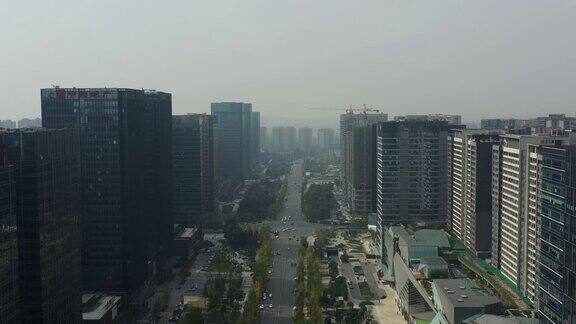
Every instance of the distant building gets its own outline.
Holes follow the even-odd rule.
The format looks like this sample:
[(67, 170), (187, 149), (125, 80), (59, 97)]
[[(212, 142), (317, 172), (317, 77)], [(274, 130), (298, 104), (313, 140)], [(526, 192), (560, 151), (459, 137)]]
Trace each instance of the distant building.
[(571, 130), (576, 129), (576, 117), (569, 117), (564, 114), (550, 114), (547, 116), (539, 117), (531, 119), (518, 119), (514, 118), (504, 119), (481, 119), (481, 129), (498, 129), (510, 131), (515, 131), (528, 129), (529, 132), (524, 131), (522, 134), (526, 135), (532, 133), (548, 133), (552, 131), (565, 130)]
[(466, 247), (469, 252), (477, 257), (488, 258), (491, 252), (491, 240), (487, 239), (492, 236), (492, 184), (491, 180), (492, 170), (492, 146), (500, 144), (500, 132), (484, 130), (455, 130), (450, 134), (448, 152), (448, 170), (449, 182), (448, 209), (451, 231)]
[(310, 154), (310, 153), (312, 149), (312, 129), (308, 127), (302, 127), (298, 129), (298, 148), (305, 154)]
[(449, 123), (447, 124), (454, 125), (462, 125), (462, 119), (460, 115), (456, 115), (434, 114), (426, 114), (424, 115), (415, 115), (395, 116), (393, 121), (445, 121)]
[(263, 151), (268, 151), (270, 146), (269, 141), (268, 135), (268, 131), (267, 127), (260, 127), (260, 149)]
[(18, 128), (38, 128), (42, 126), (42, 120), (39, 118), (27, 119), (29, 118), (24, 118), (18, 121)]
[[(44, 129), (0, 131), (0, 144), (3, 148), (5, 158), (15, 169), (14, 178), (16, 196), (14, 200), (18, 226), (19, 280), (20, 309), (21, 323), (79, 323), (81, 319), (80, 252), (80, 204), (78, 146), (78, 137), (73, 129), (48, 130)], [(3, 253), (9, 253), (10, 241), (2, 241)], [(8, 239), (11, 235), (9, 226), (3, 234)], [(2, 277), (3, 281), (9, 282), (9, 277)], [(13, 290), (3, 286), (1, 290)]]
[(16, 170), (14, 166), (7, 158), (7, 149), (6, 145), (0, 144), (0, 240), (2, 248), (0, 250), (0, 284), (0, 323), (19, 323), (18, 310), (19, 296), (18, 253), (16, 205), (17, 200), (17, 196), (15, 184), (16, 174)]
[(11, 120), (0, 120), (0, 128), (12, 129), (17, 128), (17, 125), (15, 121)]
[(123, 312), (122, 305), (122, 297), (120, 296), (101, 294), (88, 293), (82, 295), (82, 324), (116, 324), (122, 322), (121, 313)]
[(272, 152), (277, 153), (291, 153), (296, 150), (297, 146), (296, 127), (272, 127)]
[(252, 129), (251, 132), (252, 140), (251, 138), (252, 158), (252, 164), (257, 163), (260, 159), (261, 146), (260, 139), (260, 112), (252, 112), (252, 118), (251, 125)]
[(251, 103), (231, 102), (211, 103), (211, 114), (216, 117), (217, 129), (217, 155), (218, 175), (222, 180), (236, 183), (249, 177), (252, 167), (253, 162), (252, 137), (252, 107)]
[(318, 130), (317, 134), (318, 140), (318, 145), (319, 149), (325, 150), (329, 150), (334, 148), (335, 147), (334, 138), (334, 129), (330, 128), (323, 128)]
[(201, 227), (205, 216), (214, 209), (215, 200), (214, 137), (213, 131), (215, 120), (214, 116), (199, 114), (191, 114), (187, 115), (173, 116), (173, 160), (174, 196), (173, 200), (174, 206), (174, 223), (186, 226), (192, 226)]
[(82, 256), (82, 278), (84, 291), (100, 291), (118, 293), (133, 293), (152, 273), (151, 255), (156, 249), (156, 239), (150, 239), (150, 231), (158, 224), (151, 210), (144, 209), (148, 204), (145, 200), (150, 193), (148, 173), (157, 171), (147, 169), (151, 160), (147, 156), (149, 149), (151, 128), (147, 126), (147, 99), (145, 91), (121, 88), (51, 88), (41, 90), (42, 118), (45, 128), (73, 127), (80, 135), (81, 182)]

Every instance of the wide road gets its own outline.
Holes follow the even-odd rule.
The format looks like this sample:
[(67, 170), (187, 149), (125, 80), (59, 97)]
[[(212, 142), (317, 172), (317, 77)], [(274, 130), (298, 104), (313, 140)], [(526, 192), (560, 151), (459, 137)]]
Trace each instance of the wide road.
[[(292, 167), (291, 173), (288, 179), (288, 188), (286, 196), (287, 199), (283, 209), (280, 213), (277, 220), (272, 221), (270, 225), (272, 231), (277, 230), (280, 238), (273, 240), (273, 250), (274, 252), (272, 273), (266, 291), (274, 296), (264, 301), (266, 307), (262, 315), (262, 324), (273, 324), (292, 323), (292, 315), (294, 303), (294, 294), (296, 271), (296, 266), (292, 266), (297, 263), (297, 255), (300, 237), (312, 235), (316, 229), (323, 226), (306, 222), (301, 213), (300, 200), (301, 196), (302, 176), (302, 162), (295, 162)], [(282, 220), (286, 216), (291, 216), (290, 220), (284, 223)], [(272, 309), (268, 306), (272, 304)], [(285, 231), (286, 227), (290, 229)]]

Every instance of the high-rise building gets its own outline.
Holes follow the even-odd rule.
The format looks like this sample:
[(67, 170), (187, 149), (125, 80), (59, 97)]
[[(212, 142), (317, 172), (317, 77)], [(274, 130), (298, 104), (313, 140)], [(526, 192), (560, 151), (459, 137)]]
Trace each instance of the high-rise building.
[(0, 131), (0, 141), (6, 152), (6, 159), (15, 167), (15, 207), (17, 218), (19, 286), (21, 323), (81, 323), (80, 248), (80, 204), (78, 149), (78, 134), (72, 129), (49, 130), (43, 129), (27, 130)]
[(288, 143), (287, 128), (285, 127), (273, 127), (272, 130), (272, 142), (271, 149), (272, 147), (272, 152), (277, 153), (283, 153), (288, 152)]
[(566, 142), (569, 138), (565, 136), (537, 135), (523, 135), (507, 134), (501, 136), (501, 145), (493, 145), (492, 154), (493, 158), (492, 165), (492, 244), (491, 263), (499, 268), (504, 276), (516, 285), (529, 300), (537, 301), (537, 294), (538, 252), (539, 248), (538, 225), (538, 183), (540, 181), (538, 152), (534, 148), (544, 145), (552, 145)]
[(261, 146), (260, 141), (260, 112), (252, 112), (251, 128), (251, 132), (252, 140), (251, 138), (252, 158), (252, 164), (257, 163), (260, 159)]
[(272, 151), (276, 153), (281, 153), (294, 152), (297, 148), (298, 145), (296, 127), (287, 127), (284, 126), (280, 127), (272, 127)]
[(4, 128), (11, 129), (17, 128), (16, 122), (12, 120), (0, 120), (0, 128)]
[(188, 114), (190, 115), (173, 116), (173, 156), (174, 169), (174, 219), (175, 223), (187, 226), (195, 226), (200, 227), (206, 214), (213, 211), (215, 195), (214, 160), (214, 140), (213, 133), (215, 116), (199, 114)]
[(298, 141), (297, 140), (297, 131), (295, 127), (286, 127), (287, 141), (288, 151), (290, 152), (294, 152), (297, 148)]
[(450, 222), (449, 226), (454, 236), (462, 242), (470, 253), (477, 257), (486, 258), (490, 256), (491, 250), (491, 242), (490, 238), (492, 234), (492, 194), (491, 190), (492, 158), (492, 146), (500, 143), (499, 132), (479, 130), (454, 130), (450, 136), (448, 146), (448, 215)]
[(24, 118), (18, 121), (18, 128), (38, 128), (42, 126), (42, 122), (40, 118), (35, 118), (31, 119), (27, 118)]
[(402, 222), (444, 222), (447, 217), (447, 170), (448, 166), (447, 155), (448, 137), (451, 126), (445, 121), (391, 121), (377, 124), (377, 211), (378, 221), (376, 243), (382, 245), (382, 234), (386, 225)]
[(150, 221), (146, 222), (149, 226), (149, 240), (154, 240), (151, 245), (151, 256), (168, 256), (168, 250), (172, 242), (173, 220), (172, 183), (173, 179), (172, 164), (172, 105), (171, 94), (153, 90), (145, 90), (145, 109), (146, 145), (145, 164), (146, 197), (142, 204), (143, 215), (150, 217)]
[(576, 145), (541, 146), (534, 152), (538, 154), (540, 165), (538, 170), (540, 175), (538, 200), (539, 240), (540, 244), (538, 252), (538, 295), (540, 319), (541, 323), (576, 323), (576, 293), (575, 289), (576, 277), (576, 156)]
[(142, 206), (149, 192), (148, 179), (146, 175), (149, 128), (146, 128), (147, 94), (142, 90), (119, 88), (53, 88), (41, 90), (42, 110), (42, 118), (45, 128), (75, 127), (80, 137), (82, 246), (82, 281), (84, 290), (126, 293), (131, 293), (141, 286), (151, 273), (153, 266), (149, 261), (155, 242), (149, 238), (150, 228), (156, 224), (154, 220)]
[(340, 141), (342, 161), (341, 173), (344, 195), (352, 213), (366, 215), (374, 210), (372, 195), (372, 183), (374, 171), (372, 157), (375, 153), (372, 132), (372, 125), (381, 122), (385, 122), (388, 118), (387, 114), (380, 113), (376, 114), (353, 114), (349, 113), (340, 115)]
[(15, 323), (19, 323), (18, 311), (19, 293), (18, 267), (17, 228), (16, 205), (17, 199), (15, 183), (16, 174), (14, 165), (9, 162), (7, 158), (7, 149), (6, 145), (0, 144), (0, 261), (0, 298), (0, 323), (4, 324)]
[(312, 129), (308, 127), (302, 127), (298, 129), (298, 147), (303, 153), (307, 155), (311, 153), (312, 147)]
[(268, 151), (269, 149), (268, 135), (268, 131), (266, 127), (260, 127), (260, 149), (263, 151)]
[(318, 143), (318, 145), (319, 149), (328, 150), (333, 149), (334, 147), (334, 129), (330, 128), (322, 128), (317, 131)]
[(252, 105), (249, 103), (231, 102), (223, 102), (219, 103), (212, 103), (211, 108), (211, 114), (216, 117), (217, 127), (217, 153), (218, 175), (222, 180), (236, 182), (243, 180), (249, 177), (252, 167), (253, 162), (252, 158), (253, 154), (252, 147)]

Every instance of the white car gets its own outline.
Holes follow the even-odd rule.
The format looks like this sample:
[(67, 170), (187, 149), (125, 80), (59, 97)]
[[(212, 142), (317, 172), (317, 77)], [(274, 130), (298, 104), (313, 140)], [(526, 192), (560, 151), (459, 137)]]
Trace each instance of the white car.
[(269, 308), (273, 308), (273, 304), (269, 304)]
[(259, 309), (263, 310), (264, 309), (264, 305), (262, 303), (259, 307)]

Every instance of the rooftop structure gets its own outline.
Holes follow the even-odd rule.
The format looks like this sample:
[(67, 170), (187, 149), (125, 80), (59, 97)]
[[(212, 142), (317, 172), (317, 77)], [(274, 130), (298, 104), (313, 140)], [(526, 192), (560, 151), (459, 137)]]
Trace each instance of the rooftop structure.
[(82, 294), (82, 319), (84, 323), (113, 323), (118, 314), (121, 302), (121, 297), (113, 295), (99, 294), (90, 293), (90, 294)]
[(470, 280), (460, 279), (435, 279), (433, 283), (434, 302), (438, 312), (443, 314), (450, 324), (460, 324), (463, 320), (480, 313), (495, 313), (499, 311), (500, 305), (500, 301), (497, 297), (487, 294), (481, 289), (475, 285)]

